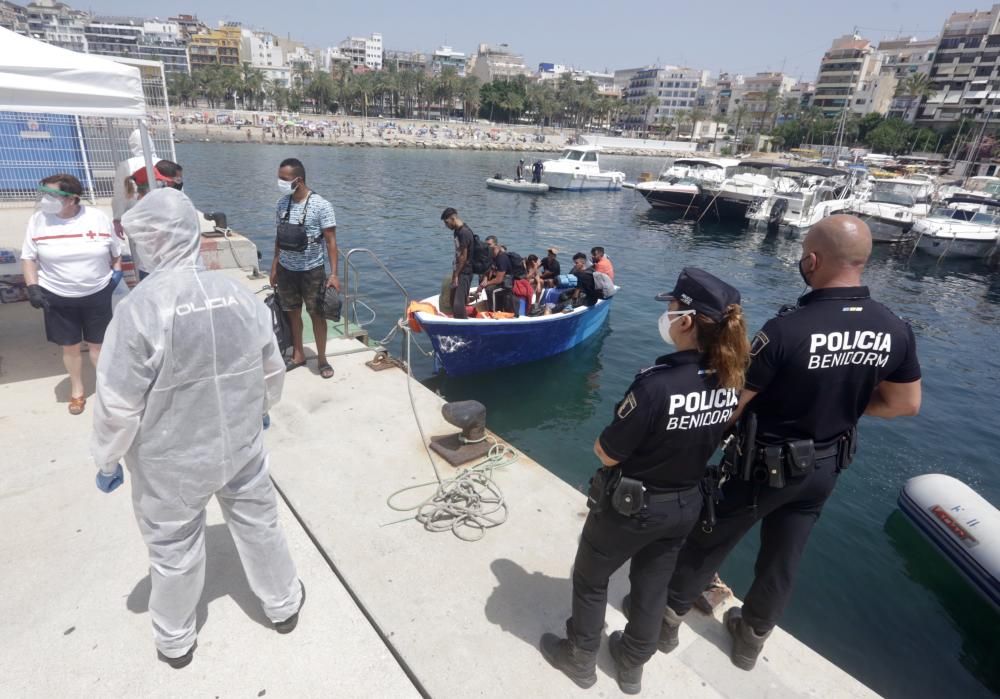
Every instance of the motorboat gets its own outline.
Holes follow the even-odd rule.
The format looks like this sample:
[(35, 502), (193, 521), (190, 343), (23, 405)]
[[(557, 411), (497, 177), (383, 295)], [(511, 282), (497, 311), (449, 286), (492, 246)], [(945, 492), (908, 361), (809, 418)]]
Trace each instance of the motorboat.
[[(427, 311), (416, 311), (414, 316), (421, 329), (426, 333), (433, 347), (435, 369), (453, 377), (480, 373), (539, 360), (571, 349), (593, 335), (604, 324), (614, 297), (598, 300), (594, 306), (579, 306), (565, 312), (538, 316), (521, 315), (513, 318), (477, 318), (457, 319)], [(439, 296), (435, 295), (421, 301), (439, 309)]]
[(635, 184), (635, 190), (642, 195), (652, 207), (685, 217), (696, 216), (700, 213), (704, 200), (703, 194), (706, 188), (719, 187), (725, 179), (727, 170), (736, 166), (739, 161), (731, 159), (679, 158), (662, 171), (657, 179)]
[(589, 145), (574, 145), (566, 148), (558, 159), (543, 161), (542, 181), (554, 190), (578, 191), (611, 191), (620, 189), (625, 180), (625, 173), (618, 171), (600, 171), (599, 155), (600, 147)]
[(746, 160), (738, 162), (735, 166), (726, 168), (726, 177), (718, 186), (705, 186), (702, 216), (717, 220), (744, 221), (751, 206), (756, 205), (771, 196), (774, 192), (792, 188), (792, 183), (782, 181), (781, 173), (787, 165), (779, 162), (763, 160)]
[(779, 189), (768, 196), (751, 205), (747, 212), (747, 219), (754, 225), (766, 224), (770, 228), (788, 227), (796, 231), (807, 229), (825, 217), (844, 212), (849, 209), (853, 201), (851, 197), (854, 187), (862, 175), (858, 172), (823, 166), (796, 166), (784, 168), (775, 184)]
[(915, 179), (906, 178), (880, 179), (872, 179), (866, 192), (854, 199), (854, 204), (847, 212), (859, 217), (867, 223), (871, 232), (873, 242), (897, 242), (907, 237), (916, 219), (923, 218), (929, 213), (931, 199), (934, 193), (934, 187), (931, 181), (919, 178)]
[(910, 478), (905, 484), (898, 499), (900, 509), (916, 528), (972, 585), (974, 589), (1000, 611), (1000, 511), (973, 489), (957, 479), (941, 474), (926, 474)]
[(549, 191), (549, 185), (542, 183), (534, 183), (524, 180), (517, 180), (509, 178), (486, 178), (486, 184), (488, 188), (498, 190), (511, 192), (541, 194)]
[(987, 259), (996, 255), (1000, 246), (1000, 200), (957, 195), (949, 199), (944, 206), (933, 208), (928, 216), (915, 222), (912, 229), (917, 238), (916, 247), (920, 251), (940, 257), (946, 256), (963, 258)]

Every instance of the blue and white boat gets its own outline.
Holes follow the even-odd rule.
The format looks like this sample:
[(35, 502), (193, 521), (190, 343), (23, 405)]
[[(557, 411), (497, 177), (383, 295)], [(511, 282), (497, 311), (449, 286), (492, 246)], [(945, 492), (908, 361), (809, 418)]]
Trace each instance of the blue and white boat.
[(1000, 511), (967, 485), (956, 479), (942, 474), (926, 474), (909, 479), (900, 493), (898, 502), (901, 510), (916, 527), (972, 585), (988, 601), (1000, 611)]
[[(523, 316), (509, 319), (482, 319), (478, 318), (458, 319), (426, 312), (416, 312), (415, 317), (430, 339), (434, 352), (435, 369), (454, 377), (480, 373), (535, 361), (567, 351), (589, 338), (605, 323), (613, 298), (600, 300), (593, 306), (579, 306), (567, 312), (535, 317)], [(433, 296), (422, 301), (438, 308), (438, 296)]]
[(543, 162), (542, 180), (550, 189), (570, 191), (613, 191), (620, 190), (625, 179), (625, 173), (618, 171), (604, 171), (600, 169), (599, 155), (600, 147), (588, 145), (567, 146), (559, 159), (547, 160)]

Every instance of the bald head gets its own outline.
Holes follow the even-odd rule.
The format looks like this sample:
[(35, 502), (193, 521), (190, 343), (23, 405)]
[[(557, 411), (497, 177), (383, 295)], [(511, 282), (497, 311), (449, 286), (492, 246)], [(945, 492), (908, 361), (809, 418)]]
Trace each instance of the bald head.
[(810, 228), (802, 242), (803, 254), (801, 269), (811, 288), (860, 285), (860, 278), (872, 250), (872, 240), (869, 228), (860, 218), (848, 215), (834, 215), (825, 218)]

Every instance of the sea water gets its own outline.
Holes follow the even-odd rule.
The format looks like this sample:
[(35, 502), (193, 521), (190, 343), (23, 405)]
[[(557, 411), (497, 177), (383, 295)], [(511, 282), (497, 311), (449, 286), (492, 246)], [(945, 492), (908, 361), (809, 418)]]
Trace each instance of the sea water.
[[(796, 266), (801, 253), (797, 237), (704, 220), (700, 225), (673, 221), (653, 210), (635, 192), (518, 194), (486, 190), (484, 180), (497, 172), (513, 174), (519, 154), (459, 151), (204, 144), (180, 144), (177, 155), (185, 170), (185, 189), (203, 211), (226, 211), (231, 226), (253, 239), (262, 251), (265, 272), (273, 254), (276, 167), (284, 157), (299, 157), (306, 165), (310, 187), (335, 204), (340, 248), (370, 247), (398, 277), (413, 299), (436, 294), (452, 263), (452, 234), (440, 223), (440, 211), (451, 205), (481, 238), (491, 234), (523, 257), (556, 246), (565, 271), (573, 253), (603, 245), (615, 268), (619, 291), (605, 327), (587, 342), (558, 357), (478, 376), (455, 379), (432, 377), (432, 363), (414, 350), (415, 373), (449, 400), (478, 399), (488, 407), (488, 426), (572, 485), (582, 489), (597, 465), (591, 446), (636, 373), (668, 350), (658, 335), (657, 318), (665, 308), (652, 297), (670, 288), (683, 266), (702, 267), (740, 288), (751, 332), (804, 291)], [(859, 456), (841, 479), (811, 538), (782, 627), (880, 693), (889, 696), (986, 696), (1000, 690), (1000, 618), (902, 518), (895, 505), (898, 491), (908, 477), (929, 472), (952, 474), (1000, 506), (1000, 397), (1000, 274), (979, 262), (935, 259), (888, 247), (877, 247), (865, 276), (873, 296), (913, 324), (923, 371), (923, 407), (919, 417), (887, 421), (863, 418)], [(374, 310), (371, 335), (383, 337), (401, 315), (404, 303), (399, 293), (371, 263), (356, 256), (364, 299)], [(737, 548), (720, 572), (740, 596), (749, 586), (757, 544), (756, 529)], [(624, 170), (632, 182), (643, 172), (657, 173), (666, 161), (653, 158), (603, 157), (602, 168)]]

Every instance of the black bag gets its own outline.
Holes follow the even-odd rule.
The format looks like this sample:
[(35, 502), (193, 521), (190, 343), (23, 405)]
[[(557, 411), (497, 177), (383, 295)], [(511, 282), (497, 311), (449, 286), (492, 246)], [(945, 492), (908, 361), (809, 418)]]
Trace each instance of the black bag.
[(645, 489), (641, 481), (623, 476), (611, 496), (611, 505), (613, 509), (623, 516), (630, 517), (641, 511), (645, 504)]
[(492, 257), (489, 246), (478, 237), (477, 235), (473, 234), (473, 243), (471, 251), (471, 264), (473, 273), (481, 275), (486, 274), (492, 264)]
[(303, 209), (301, 221), (297, 224), (289, 223), (290, 209), (293, 198), (289, 195), (288, 205), (282, 219), (278, 222), (276, 234), (277, 244), (279, 249), (291, 252), (302, 252), (307, 248), (309, 241), (305, 226), (308, 204), (311, 197), (311, 192), (307, 197)]
[(286, 313), (281, 309), (278, 297), (276, 293), (272, 293), (265, 298), (265, 303), (271, 312), (272, 316), (272, 327), (277, 340), (280, 352), (283, 356), (292, 346), (292, 338), (290, 324)]
[(601, 468), (595, 474), (590, 481), (587, 504), (588, 508), (596, 514), (606, 511), (610, 508), (611, 498), (622, 476), (620, 468)]
[(318, 293), (317, 305), (325, 319), (335, 322), (341, 321), (342, 300), (338, 291), (332, 287), (326, 287)]
[(523, 279), (527, 276), (526, 266), (523, 257), (517, 253), (508, 251), (507, 254), (511, 264), (512, 270), (512, 276), (514, 280)]

